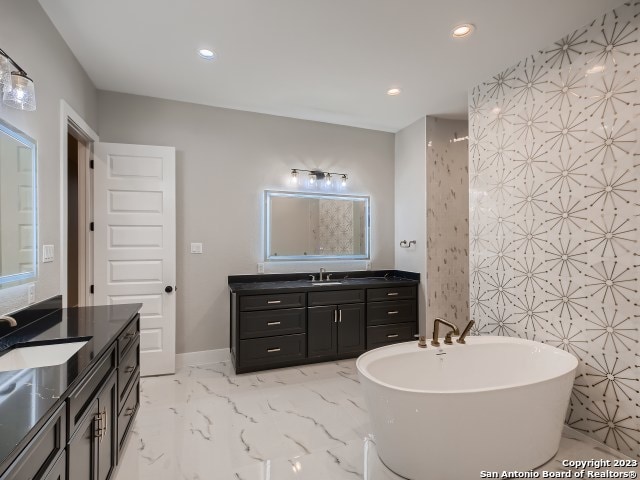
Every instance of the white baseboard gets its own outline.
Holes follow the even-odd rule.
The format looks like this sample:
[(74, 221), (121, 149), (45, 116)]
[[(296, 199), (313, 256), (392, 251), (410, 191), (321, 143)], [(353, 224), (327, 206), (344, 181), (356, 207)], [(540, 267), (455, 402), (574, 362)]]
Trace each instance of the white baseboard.
[(195, 366), (207, 364), (225, 362), (230, 361), (230, 356), (229, 349), (223, 348), (225, 349), (219, 349), (184, 353), (180, 354), (176, 354), (176, 368), (178, 369), (187, 366)]

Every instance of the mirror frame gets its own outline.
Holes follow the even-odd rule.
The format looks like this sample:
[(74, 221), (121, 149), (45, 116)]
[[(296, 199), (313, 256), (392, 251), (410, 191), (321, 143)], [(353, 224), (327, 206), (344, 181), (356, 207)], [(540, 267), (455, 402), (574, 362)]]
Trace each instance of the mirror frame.
[(0, 118), (0, 132), (5, 134), (32, 150), (31, 156), (33, 169), (32, 174), (33, 184), (32, 191), (33, 213), (33, 263), (34, 267), (32, 272), (28, 272), (5, 275), (0, 275), (0, 288), (14, 286), (6, 284), (18, 284), (23, 281), (37, 278), (38, 272), (38, 215), (37, 192), (38, 188), (37, 179), (37, 144), (36, 140), (32, 138), (6, 121)]
[[(264, 195), (264, 227), (263, 231), (264, 239), (264, 260), (267, 262), (290, 261), (346, 260), (370, 260), (371, 221), (370, 220), (370, 197), (359, 195), (333, 194), (317, 192), (284, 191), (270, 190), (265, 190)], [(365, 219), (366, 223), (365, 232), (365, 243), (366, 251), (364, 254), (352, 255), (308, 255), (270, 256), (271, 238), (270, 226), (271, 214), (271, 197), (285, 197), (308, 198), (339, 200), (355, 200), (364, 201), (365, 205)]]

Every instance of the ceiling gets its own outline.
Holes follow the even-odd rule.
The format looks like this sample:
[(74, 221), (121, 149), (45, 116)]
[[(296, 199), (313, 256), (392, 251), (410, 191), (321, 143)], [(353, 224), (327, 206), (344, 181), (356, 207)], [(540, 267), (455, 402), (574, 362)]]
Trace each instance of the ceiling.
[[(621, 0), (131, 0), (40, 0), (41, 4), (95, 84), (100, 89), (394, 132), (425, 115), (466, 117), (467, 89), (622, 3)], [(476, 25), (476, 32), (466, 39), (455, 40), (449, 35), (453, 26), (467, 21)], [(210, 48), (218, 54), (217, 61), (205, 61), (196, 55), (199, 48)], [(391, 86), (403, 89), (401, 95), (392, 97), (385, 93)]]

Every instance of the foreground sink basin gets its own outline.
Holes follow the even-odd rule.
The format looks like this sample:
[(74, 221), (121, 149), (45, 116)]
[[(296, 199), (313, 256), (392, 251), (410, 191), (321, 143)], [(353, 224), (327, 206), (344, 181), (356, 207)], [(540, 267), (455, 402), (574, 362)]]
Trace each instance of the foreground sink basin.
[(33, 346), (16, 347), (0, 357), (0, 372), (59, 365), (65, 362), (85, 345), (88, 341), (79, 341), (75, 342), (70, 342)]
[(328, 281), (326, 282), (312, 283), (312, 286), (316, 286), (333, 285), (340, 285), (343, 283), (341, 282), (336, 282)]

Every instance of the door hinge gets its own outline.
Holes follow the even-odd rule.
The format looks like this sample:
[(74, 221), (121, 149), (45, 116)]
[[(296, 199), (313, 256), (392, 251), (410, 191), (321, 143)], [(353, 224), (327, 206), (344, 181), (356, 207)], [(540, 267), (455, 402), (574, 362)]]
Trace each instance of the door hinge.
[(94, 160), (90, 160), (89, 164), (89, 168), (92, 169), (94, 169)]
[(90, 294), (94, 294), (94, 285), (90, 285)]
[(90, 231), (94, 231), (94, 222), (90, 222)]

